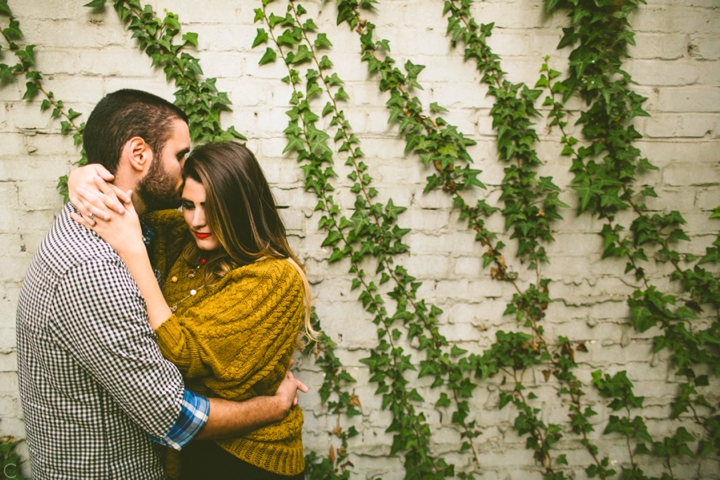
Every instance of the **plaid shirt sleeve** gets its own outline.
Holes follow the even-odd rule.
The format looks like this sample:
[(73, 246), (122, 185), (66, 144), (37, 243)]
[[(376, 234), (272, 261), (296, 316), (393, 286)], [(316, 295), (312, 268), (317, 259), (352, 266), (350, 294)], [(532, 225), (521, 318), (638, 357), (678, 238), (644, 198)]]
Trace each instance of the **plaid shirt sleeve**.
[[(201, 427), (202, 415), (196, 422), (199, 426), (190, 427), (181, 412), (184, 408), (185, 390), (183, 380), (177, 368), (162, 356), (156, 342), (156, 336), (149, 324), (144, 300), (124, 263), (116, 256), (91, 259), (73, 266), (57, 286), (55, 298), (58, 316), (52, 327), (57, 339), (115, 400), (120, 408), (149, 435), (158, 439), (168, 438), (179, 446), (184, 441), (174, 433), (176, 427), (181, 426), (190, 436)], [(187, 403), (194, 410), (202, 411), (202, 400), (194, 399), (191, 394)]]
[(189, 390), (185, 390), (183, 397), (181, 412), (176, 422), (162, 438), (155, 438), (151, 436), (150, 438), (160, 444), (179, 450), (193, 438), (202, 428), (207, 422), (210, 408), (210, 404), (208, 399)]

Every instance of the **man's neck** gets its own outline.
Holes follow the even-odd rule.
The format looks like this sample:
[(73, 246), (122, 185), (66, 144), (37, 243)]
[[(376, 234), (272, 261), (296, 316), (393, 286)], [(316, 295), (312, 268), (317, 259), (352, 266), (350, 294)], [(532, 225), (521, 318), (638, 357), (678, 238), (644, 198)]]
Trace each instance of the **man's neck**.
[(148, 211), (147, 207), (141, 198), (137, 194), (135, 191), (138, 181), (131, 173), (119, 168), (115, 175), (115, 181), (113, 182), (116, 187), (126, 192), (132, 190), (131, 200), (138, 216), (144, 215)]
[(133, 192), (131, 199), (135, 210), (140, 218), (143, 215), (148, 212), (147, 206), (145, 204), (136, 192)]

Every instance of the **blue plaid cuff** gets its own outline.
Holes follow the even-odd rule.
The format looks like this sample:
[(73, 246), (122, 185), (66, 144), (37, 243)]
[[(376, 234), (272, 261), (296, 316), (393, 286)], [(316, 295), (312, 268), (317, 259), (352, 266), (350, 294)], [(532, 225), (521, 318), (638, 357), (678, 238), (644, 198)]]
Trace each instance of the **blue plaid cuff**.
[(210, 408), (209, 400), (204, 396), (196, 394), (189, 390), (185, 389), (183, 398), (181, 411), (175, 423), (163, 437), (158, 439), (151, 436), (151, 439), (161, 444), (180, 451), (201, 429), (206, 423), (208, 419)]

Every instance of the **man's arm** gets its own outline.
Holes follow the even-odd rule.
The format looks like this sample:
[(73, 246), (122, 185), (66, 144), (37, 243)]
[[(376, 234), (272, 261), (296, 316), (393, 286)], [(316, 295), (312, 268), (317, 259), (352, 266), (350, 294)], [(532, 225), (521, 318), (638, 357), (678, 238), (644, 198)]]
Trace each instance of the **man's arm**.
[(206, 424), (194, 438), (198, 439), (220, 439), (233, 437), (256, 429), (268, 424), (282, 420), (297, 403), (297, 390), (307, 392), (308, 388), (288, 371), (275, 396), (265, 396), (257, 397), (241, 402), (234, 402), (217, 398), (210, 399), (210, 414)]

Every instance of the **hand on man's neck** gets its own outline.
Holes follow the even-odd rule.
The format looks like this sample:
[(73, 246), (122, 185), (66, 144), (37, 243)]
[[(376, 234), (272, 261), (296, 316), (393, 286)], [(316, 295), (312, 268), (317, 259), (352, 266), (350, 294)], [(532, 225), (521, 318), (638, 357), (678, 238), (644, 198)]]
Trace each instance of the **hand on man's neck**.
[(131, 200), (135, 210), (139, 217), (149, 212), (145, 203), (135, 191), (137, 185), (139, 181), (139, 178), (135, 172), (120, 165), (116, 174), (115, 175), (115, 181), (112, 183), (117, 187), (126, 192), (132, 190)]

